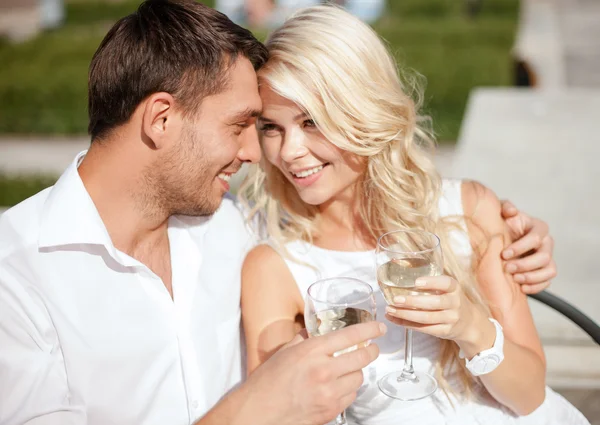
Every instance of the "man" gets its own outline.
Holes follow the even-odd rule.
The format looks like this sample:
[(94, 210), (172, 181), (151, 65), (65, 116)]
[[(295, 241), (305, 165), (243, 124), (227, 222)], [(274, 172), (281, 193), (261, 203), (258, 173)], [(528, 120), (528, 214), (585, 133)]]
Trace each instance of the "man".
[(362, 369), (379, 354), (375, 344), (335, 358), (333, 352), (380, 336), (386, 329), (377, 322), (353, 326), (325, 336), (306, 340), (300, 335), (236, 388), (241, 380), (239, 318), (239, 272), (245, 253), (252, 243), (241, 214), (231, 199), (224, 199), (230, 177), (245, 163), (255, 163), (261, 158), (254, 122), (261, 108), (255, 71), (266, 61), (266, 49), (247, 31), (235, 25), (223, 15), (197, 3), (183, 0), (144, 1), (137, 12), (117, 22), (102, 42), (91, 63), (89, 77), (89, 129), (92, 139), (90, 150), (78, 156), (53, 187), (43, 191), (1, 215), (0, 224), (0, 424), (72, 425), (179, 424), (219, 425), (228, 424), (323, 424), (350, 404), (362, 382)]

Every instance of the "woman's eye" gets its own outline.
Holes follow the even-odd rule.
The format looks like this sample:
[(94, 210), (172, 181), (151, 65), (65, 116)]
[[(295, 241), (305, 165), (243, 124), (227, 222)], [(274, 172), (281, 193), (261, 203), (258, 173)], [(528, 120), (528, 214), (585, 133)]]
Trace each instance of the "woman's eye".
[(303, 124), (305, 127), (313, 128), (316, 127), (314, 120), (310, 119), (308, 119), (304, 121)]

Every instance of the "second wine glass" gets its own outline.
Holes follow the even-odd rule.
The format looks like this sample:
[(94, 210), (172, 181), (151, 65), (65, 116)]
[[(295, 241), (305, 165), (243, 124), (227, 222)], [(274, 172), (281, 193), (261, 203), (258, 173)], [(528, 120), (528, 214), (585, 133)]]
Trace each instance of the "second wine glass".
[[(443, 258), (439, 238), (435, 234), (420, 230), (399, 230), (386, 233), (378, 239), (376, 251), (377, 281), (388, 305), (392, 305), (395, 296), (426, 296), (430, 293), (416, 286), (415, 282), (418, 277), (441, 275), (443, 271)], [(403, 370), (385, 375), (378, 383), (380, 390), (389, 397), (405, 401), (411, 401), (421, 399), (432, 395), (436, 390), (438, 385), (434, 377), (427, 373), (420, 371), (415, 371), (413, 367), (412, 348), (413, 333), (411, 329), (405, 329), (405, 358)]]
[[(322, 335), (356, 324), (376, 320), (376, 303), (371, 286), (367, 283), (355, 278), (340, 277), (320, 280), (312, 284), (308, 289), (305, 301), (305, 309), (304, 318), (307, 331), (310, 337)], [(336, 419), (335, 425), (346, 425), (345, 412), (341, 412)], [(335, 356), (355, 350), (357, 345), (334, 353)]]

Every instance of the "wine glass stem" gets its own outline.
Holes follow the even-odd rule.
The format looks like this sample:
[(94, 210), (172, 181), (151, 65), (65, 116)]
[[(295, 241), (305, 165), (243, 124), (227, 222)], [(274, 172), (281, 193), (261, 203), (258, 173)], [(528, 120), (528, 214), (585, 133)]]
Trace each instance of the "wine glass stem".
[(346, 416), (345, 410), (344, 410), (336, 417), (335, 424), (338, 425), (347, 425)]
[(413, 333), (412, 329), (405, 329), (405, 358), (403, 370), (401, 374), (398, 378), (398, 382), (408, 380), (415, 381), (418, 379), (414, 373), (412, 353)]

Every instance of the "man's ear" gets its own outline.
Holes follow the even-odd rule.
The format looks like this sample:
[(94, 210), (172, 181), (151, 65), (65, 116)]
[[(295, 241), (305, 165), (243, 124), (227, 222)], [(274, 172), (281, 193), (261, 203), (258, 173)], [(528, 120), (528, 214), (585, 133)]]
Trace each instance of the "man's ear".
[(171, 94), (164, 92), (159, 92), (153, 94), (146, 100), (142, 118), (142, 130), (147, 143), (154, 149), (162, 149), (169, 145), (174, 138), (179, 138), (174, 134), (179, 131), (180, 121), (179, 115), (175, 111), (175, 100)]

